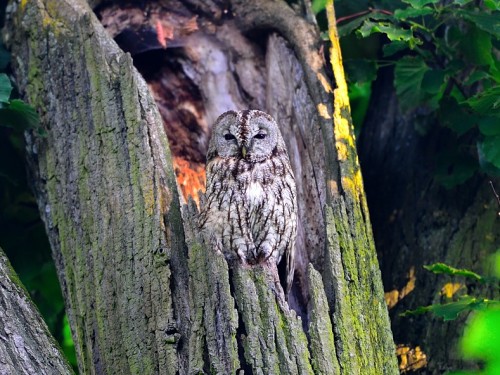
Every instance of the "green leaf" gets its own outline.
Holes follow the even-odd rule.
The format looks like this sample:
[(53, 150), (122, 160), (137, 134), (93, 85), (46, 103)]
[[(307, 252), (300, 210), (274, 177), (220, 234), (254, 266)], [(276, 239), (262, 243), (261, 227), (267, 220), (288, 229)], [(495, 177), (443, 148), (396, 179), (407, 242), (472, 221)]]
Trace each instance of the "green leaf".
[(39, 117), (35, 109), (30, 106), (22, 101), (23, 100), (15, 99), (10, 102), (8, 106), (0, 109), (0, 126), (9, 127), (24, 130), (30, 128), (34, 128), (38, 127), (39, 123)]
[(457, 15), (462, 17), (474, 23), (477, 27), (486, 32), (493, 35), (498, 39), (500, 38), (500, 21), (499, 23), (500, 16), (500, 12), (493, 12), (489, 13), (483, 12), (475, 12), (463, 10), (457, 11)]
[(439, 102), (441, 99), (446, 86), (444, 81), (445, 77), (445, 73), (444, 70), (437, 69), (433, 69), (426, 72), (422, 81), (422, 90), (429, 94), (427, 100), (429, 107), (433, 109), (437, 109), (439, 105)]
[(467, 62), (478, 65), (492, 65), (494, 61), (493, 58), (493, 50), (492, 46), (491, 35), (488, 33), (471, 24), (468, 31), (464, 34), (460, 40), (460, 48)]
[(311, 7), (314, 14), (318, 14), (321, 11), (325, 9), (327, 0), (313, 0), (312, 3)]
[(384, 57), (388, 57), (393, 55), (398, 52), (410, 47), (409, 46), (407, 42), (401, 41), (394, 41), (392, 42), (384, 45), (383, 48), (383, 55)]
[(433, 313), (437, 316), (444, 319), (446, 321), (455, 320), (459, 314), (465, 311), (469, 311), (471, 309), (469, 305), (469, 301), (460, 301), (439, 305), (431, 305), (429, 311)]
[(489, 73), (491, 74), (491, 78), (498, 84), (500, 84), (500, 59), (496, 59), (498, 60), (495, 60), (494, 64), (489, 67)]
[(460, 73), (465, 67), (466, 66), (462, 59), (457, 59), (450, 61), (445, 68), (446, 74), (449, 76), (453, 76)]
[(485, 135), (486, 136), (491, 136), (500, 135), (500, 126), (499, 119), (494, 117), (483, 117), (478, 120), (479, 131), (480, 129), (481, 134)]
[(2, 73), (0, 75), (0, 103), (8, 103), (12, 89), (12, 86), (10, 80), (6, 74)]
[(485, 165), (486, 167), (491, 163), (495, 168), (500, 169), (500, 135), (495, 136), (488, 136), (483, 138), (483, 140), (479, 141), (477, 145), (480, 164), (481, 166)]
[(483, 299), (477, 299), (465, 296), (458, 301), (440, 305), (432, 305), (430, 311), (439, 317), (443, 318), (445, 321), (454, 320), (458, 317), (459, 314), (466, 311), (477, 310), (482, 310), (486, 309), (489, 305), (497, 305), (500, 303), (498, 301), (494, 301)]
[[(490, 370), (492, 366), (500, 371), (500, 366), (498, 353), (500, 353), (500, 336), (499, 332), (500, 322), (500, 308), (485, 311), (475, 315), (465, 329), (464, 335), (461, 341), (461, 348), (463, 355), (467, 358), (481, 359), (489, 361), (486, 367)], [(498, 371), (485, 371), (484, 374), (498, 374)]]
[(413, 310), (407, 310), (400, 314), (401, 317), (405, 317), (422, 315), (431, 311), (430, 307), (432, 306), (420, 306)]
[(473, 279), (479, 281), (484, 281), (483, 277), (476, 273), (472, 271), (465, 269), (458, 269), (447, 265), (443, 263), (437, 263), (426, 266), (422, 266), (427, 270), (432, 272), (435, 274), (445, 274), (453, 276), (462, 276)]
[(422, 82), (426, 73), (430, 70), (429, 68), (421, 58), (413, 57), (404, 57), (395, 63), (395, 77), (394, 82), (401, 109), (404, 111), (408, 111), (420, 105), (425, 97), (425, 93), (422, 89)]
[(384, 20), (390, 20), (394, 18), (392, 16), (384, 13), (378, 12), (373, 11), (362, 16), (358, 17), (347, 23), (343, 25), (338, 27), (338, 31), (340, 38), (351, 34), (354, 30), (358, 28), (367, 20), (379, 21)]
[(410, 30), (401, 28), (394, 25), (388, 22), (375, 22), (368, 20), (357, 30), (356, 34), (366, 37), (371, 35), (375, 33), (381, 33), (386, 34), (390, 41), (403, 41), (407, 42), (410, 48), (414, 48), (417, 45), (423, 44), (421, 40), (413, 36), (413, 32)]
[(430, 4), (434, 4), (440, 1), (438, 0), (401, 0), (405, 3), (410, 4), (413, 8), (420, 9), (426, 5)]
[(497, 278), (500, 278), (500, 252), (496, 251), (498, 252), (494, 255), (494, 271)]
[(474, 127), (475, 127), (478, 119), (477, 115), (472, 113), (468, 106), (460, 105), (454, 97), (445, 97), (440, 101), (439, 117), (441, 124), (449, 128), (459, 135), (462, 135)]
[(440, 90), (443, 85), (445, 76), (445, 71), (438, 69), (433, 69), (426, 72), (423, 79), (422, 84), (422, 88), (427, 92), (433, 94), (437, 94)]
[(369, 19), (370, 14), (366, 14), (366, 15), (356, 18), (353, 20), (340, 26), (338, 26), (338, 29), (339, 37), (344, 37), (352, 33), (353, 31), (361, 26), (365, 20)]
[(395, 18), (399, 20), (406, 20), (406, 19), (419, 17), (427, 15), (434, 13), (434, 10), (428, 7), (421, 8), (419, 9), (409, 7), (405, 9), (396, 9), (394, 13)]
[(484, 0), (483, 3), (488, 9), (493, 10), (500, 10), (500, 1), (496, 0)]
[(469, 105), (475, 112), (485, 115), (500, 116), (500, 86), (494, 86), (468, 99), (463, 102)]
[(442, 304), (438, 304), (426, 306), (421, 306), (414, 310), (407, 310), (399, 316), (405, 317), (424, 314), (430, 312), (446, 321), (455, 320), (460, 313), (473, 310), (478, 311), (483, 311), (490, 307), (495, 307), (500, 306), (500, 301), (484, 299), (478, 299), (467, 296), (463, 296), (459, 301)]
[(479, 81), (486, 79), (491, 79), (491, 77), (489, 73), (484, 71), (485, 70), (475, 70), (470, 76), (466, 78), (463, 84), (467, 86), (471, 85)]

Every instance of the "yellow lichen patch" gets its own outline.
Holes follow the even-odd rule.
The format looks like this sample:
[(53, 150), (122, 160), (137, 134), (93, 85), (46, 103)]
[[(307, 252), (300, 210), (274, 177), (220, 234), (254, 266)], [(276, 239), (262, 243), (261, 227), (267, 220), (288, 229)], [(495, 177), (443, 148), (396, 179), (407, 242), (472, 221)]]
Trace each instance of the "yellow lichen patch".
[(390, 309), (396, 305), (399, 301), (405, 297), (414, 290), (415, 286), (416, 279), (415, 272), (415, 268), (413, 265), (408, 272), (408, 280), (406, 284), (399, 290), (393, 290), (384, 294), (385, 300), (388, 307)]
[(441, 295), (443, 295), (447, 298), (452, 298), (453, 296), (463, 285), (459, 283), (454, 283), (450, 282), (446, 284), (445, 284), (441, 290)]
[(348, 103), (348, 91), (343, 66), (340, 46), (338, 32), (336, 25), (335, 13), (334, 9), (333, 2), (329, 2), (326, 7), (329, 28), (329, 38), (331, 42), (330, 55), (330, 59), (337, 87), (335, 94), (337, 101), (337, 95), (341, 98), (343, 103)]
[(323, 74), (319, 73), (317, 73), (317, 77), (319, 81), (323, 87), (324, 90), (328, 93), (332, 92), (332, 88), (330, 84)]
[[(336, 141), (336, 145), (338, 152), (338, 159), (341, 161), (346, 160), (349, 152), (354, 152), (355, 144), (353, 133), (351, 130), (351, 126), (350, 119), (346, 118), (345, 115), (349, 116), (349, 111), (348, 107), (342, 106), (338, 103), (338, 99), (336, 95), (334, 106), (334, 132)], [(347, 111), (342, 111), (342, 108), (347, 108)]]
[(347, 107), (350, 109), (350, 104), (347, 90), (342, 90), (339, 88), (334, 89), (335, 104), (338, 108)]
[(331, 43), (330, 56), (330, 60), (334, 75), (335, 81), (337, 87), (334, 91), (334, 131), (339, 161), (347, 160), (348, 154), (355, 151), (355, 142), (352, 127), (348, 91), (344, 73), (338, 35), (335, 25), (335, 17), (333, 3), (327, 3), (327, 14), (329, 26), (329, 35)]
[(42, 20), (42, 24), (44, 28), (48, 28), (52, 23), (52, 19), (49, 16), (45, 15), (44, 15)]
[(343, 118), (338, 112), (335, 108), (334, 119), (334, 130), (336, 141), (337, 157), (339, 161), (347, 160), (349, 153), (352, 152), (355, 146), (354, 143), (354, 139), (351, 134), (350, 129), (350, 125), (347, 119)]
[(20, 4), (20, 8), (22, 12), (24, 12), (28, 0), (21, 0)]
[(323, 103), (321, 103), (317, 105), (317, 109), (319, 113), (320, 116), (326, 119), (331, 119), (331, 117), (329, 113), (328, 114), (328, 109), (326, 105)]
[(329, 35), (331, 43), (330, 54), (330, 59), (335, 79), (337, 86), (337, 90), (341, 92), (338, 93), (344, 96), (344, 97), (348, 97), (347, 94), (348, 93), (342, 61), (341, 52), (339, 41), (336, 28), (329, 27)]
[(414, 371), (423, 368), (427, 365), (427, 359), (426, 355), (419, 346), (412, 348), (409, 346), (401, 345), (401, 344), (397, 346), (396, 351), (399, 361), (399, 368), (402, 373), (410, 371)]
[(343, 176), (342, 179), (342, 188), (346, 191), (348, 191), (351, 196), (355, 196), (359, 193), (358, 192), (362, 191), (362, 178), (361, 171), (358, 169), (355, 173), (350, 176)]
[(61, 35), (73, 30), (71, 25), (68, 24), (64, 17), (61, 16), (61, 2), (58, 0), (48, 0), (43, 4), (43, 8), (40, 8), (40, 13), (42, 17), (42, 25), (44, 29), (49, 29), (54, 35), (57, 39)]
[(349, 150), (348, 149), (345, 143), (341, 142), (336, 142), (337, 156), (338, 160), (341, 161), (347, 160)]
[(60, 34), (60, 30), (57, 26), (51, 27), (54, 25), (55, 21), (51, 16), (46, 10), (44, 10), (40, 13), (42, 13), (42, 25), (44, 29), (49, 29), (49, 28), (53, 29), (51, 30), (54, 34), (56, 37)]
[(342, 117), (340, 113), (337, 113), (337, 109), (335, 109), (335, 115), (334, 113), (335, 121), (335, 133), (337, 141), (341, 140), (348, 143), (350, 147), (354, 147), (354, 139), (351, 134), (349, 121), (346, 118)]

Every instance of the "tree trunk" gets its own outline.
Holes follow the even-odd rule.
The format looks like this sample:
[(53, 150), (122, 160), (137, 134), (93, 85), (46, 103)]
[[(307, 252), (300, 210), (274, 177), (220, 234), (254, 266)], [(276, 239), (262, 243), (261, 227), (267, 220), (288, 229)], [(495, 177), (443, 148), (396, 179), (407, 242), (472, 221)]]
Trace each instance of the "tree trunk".
[[(412, 317), (400, 317), (401, 312), (436, 303), (449, 302), (443, 291), (446, 284), (459, 283), (458, 295), (467, 293), (473, 296), (490, 298), (495, 295), (486, 286), (476, 285), (462, 278), (451, 278), (444, 275), (437, 276), (423, 269), (423, 265), (439, 262), (485, 274), (487, 266), (485, 259), (500, 247), (500, 230), (497, 219), (498, 206), (487, 177), (483, 176), (476, 177), (464, 184), (448, 190), (440, 185), (435, 176), (437, 154), (443, 150), (450, 137), (450, 132), (434, 123), (432, 116), (420, 113), (401, 114), (392, 84), (393, 75), (390, 69), (384, 69), (373, 88), (372, 99), (359, 143), (360, 156), (384, 283), (391, 314), (396, 343), (407, 345), (412, 348), (419, 346), (427, 356), (427, 373), (441, 374), (448, 370), (461, 368), (457, 346), (457, 338), (461, 335), (466, 316), (450, 322), (427, 315)], [(430, 131), (424, 136), (418, 133), (417, 125)], [(425, 362), (421, 354), (416, 360), (423, 361), (415, 367)]]
[(43, 375), (60, 374), (72, 374), (73, 372), (60, 350), (55, 340), (51, 335), (46, 325), (17, 276), (2, 250), (0, 250), (0, 374), (39, 374)]
[[(64, 293), (81, 373), (164, 373), (256, 373), (393, 374), (398, 371), (352, 132), (347, 97), (335, 28), (331, 27), (333, 65), (337, 89), (332, 91), (317, 30), (308, 11), (294, 10), (282, 1), (231, 1), (226, 7), (198, 0), (152, 2), (145, 5), (103, 3), (95, 9), (108, 33), (83, 0), (48, 1), (32, 0), (21, 2), (12, 14), (9, 41), (13, 51), (17, 81), (27, 100), (39, 110), (48, 137), (27, 135), (28, 156), (35, 193), (48, 233)], [(196, 206), (193, 200), (181, 210), (181, 205), (203, 185), (203, 165), (210, 125), (222, 111), (249, 107), (263, 109), (276, 118), (283, 133), (297, 181), (300, 224), (297, 245), (298, 261), (294, 287), (287, 300), (272, 271), (262, 266), (247, 268), (232, 266), (199, 234), (195, 225)], [(135, 65), (141, 70), (157, 103), (131, 60), (113, 41), (110, 35), (134, 56)], [(330, 23), (334, 25), (333, 5), (329, 5)]]

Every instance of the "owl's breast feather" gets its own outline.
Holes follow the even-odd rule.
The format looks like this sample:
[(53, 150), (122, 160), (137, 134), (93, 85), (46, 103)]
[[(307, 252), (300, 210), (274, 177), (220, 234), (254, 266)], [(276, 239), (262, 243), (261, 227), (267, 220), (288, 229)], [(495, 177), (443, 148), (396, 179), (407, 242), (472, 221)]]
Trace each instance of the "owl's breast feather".
[(264, 192), (261, 183), (257, 181), (253, 181), (247, 186), (246, 191), (246, 195), (247, 201), (251, 204), (259, 204), (263, 198), (264, 196)]

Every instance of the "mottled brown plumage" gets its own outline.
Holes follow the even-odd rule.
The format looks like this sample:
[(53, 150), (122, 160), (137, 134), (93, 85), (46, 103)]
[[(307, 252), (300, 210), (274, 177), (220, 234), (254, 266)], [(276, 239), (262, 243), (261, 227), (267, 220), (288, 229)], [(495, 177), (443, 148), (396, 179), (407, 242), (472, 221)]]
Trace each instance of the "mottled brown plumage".
[(291, 286), (294, 270), (294, 251), (297, 223), (297, 210), (295, 182), (283, 139), (276, 123), (268, 114), (256, 110), (230, 111), (223, 114), (217, 119), (214, 125), (207, 155), (207, 164), (206, 168), (207, 180), (206, 195), (201, 208), (199, 225), (207, 238), (215, 238), (228, 261), (239, 261), (245, 264), (256, 264), (266, 262), (279, 263), (285, 252), (287, 263), (287, 290)]

